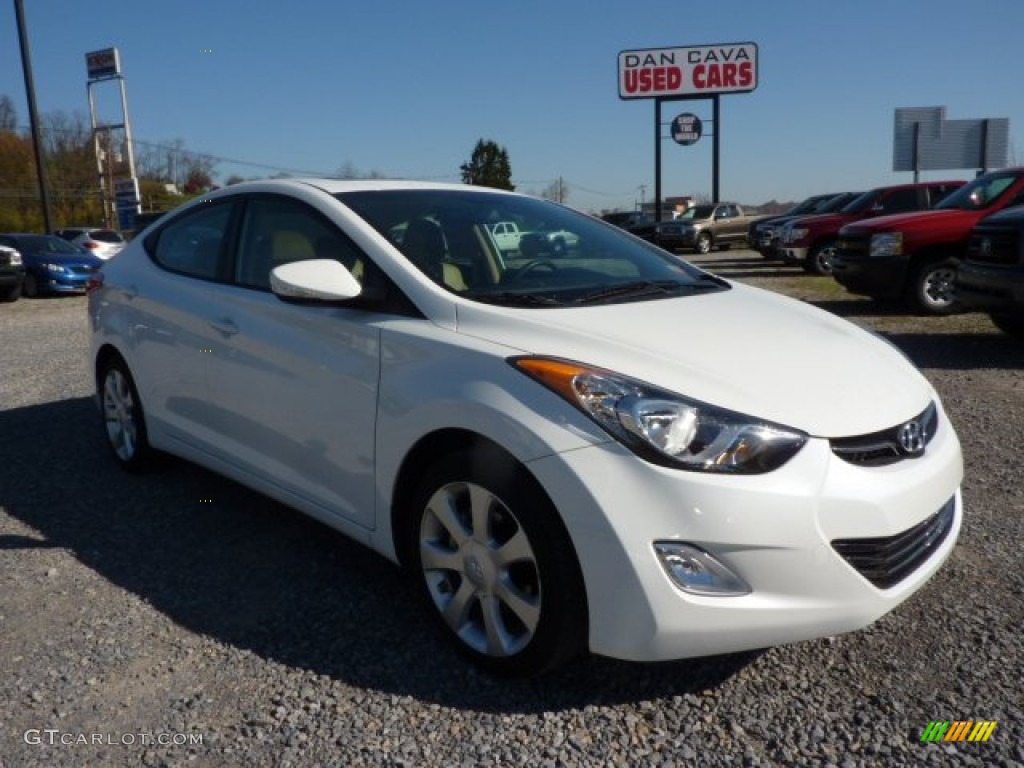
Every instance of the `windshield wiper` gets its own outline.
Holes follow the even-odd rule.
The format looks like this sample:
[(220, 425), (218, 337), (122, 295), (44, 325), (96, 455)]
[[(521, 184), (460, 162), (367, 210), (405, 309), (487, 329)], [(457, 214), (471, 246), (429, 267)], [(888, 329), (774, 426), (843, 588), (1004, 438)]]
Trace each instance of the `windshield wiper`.
[(548, 307), (565, 306), (565, 303), (557, 299), (530, 293), (521, 293), (510, 291), (505, 292), (470, 294), (463, 294), (464, 296), (481, 302), (509, 306), (544, 306)]
[(574, 300), (573, 304), (583, 304), (598, 303), (610, 299), (633, 298), (641, 298), (645, 296), (666, 295), (709, 290), (723, 286), (717, 279), (700, 275), (699, 279), (708, 281), (702, 284), (682, 283), (676, 280), (635, 281), (611, 286), (586, 294)]

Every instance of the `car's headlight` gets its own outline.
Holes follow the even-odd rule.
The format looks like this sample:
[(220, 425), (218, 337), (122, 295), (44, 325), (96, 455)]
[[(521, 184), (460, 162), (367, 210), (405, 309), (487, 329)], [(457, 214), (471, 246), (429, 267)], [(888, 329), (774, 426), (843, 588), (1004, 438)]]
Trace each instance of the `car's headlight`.
[(23, 264), (22, 258), (20, 253), (14, 252), (10, 254), (9, 261), (10, 265), (14, 266), (18, 266)]
[(870, 239), (869, 250), (869, 257), (876, 258), (889, 257), (899, 255), (903, 253), (903, 236), (902, 232), (882, 232), (884, 233), (873, 234)]
[(509, 360), (515, 367), (556, 392), (595, 421), (615, 438), (645, 459), (666, 466), (689, 470), (737, 474), (757, 474), (774, 470), (790, 459), (808, 441), (805, 433), (691, 399), (613, 372), (559, 359), (539, 357), (520, 357)]
[(809, 230), (805, 227), (800, 228), (791, 228), (787, 233), (787, 240), (791, 242), (793, 241), (800, 240), (806, 237)]
[(48, 271), (56, 273), (63, 273), (67, 271), (64, 266), (59, 264), (49, 263), (45, 263), (44, 266)]

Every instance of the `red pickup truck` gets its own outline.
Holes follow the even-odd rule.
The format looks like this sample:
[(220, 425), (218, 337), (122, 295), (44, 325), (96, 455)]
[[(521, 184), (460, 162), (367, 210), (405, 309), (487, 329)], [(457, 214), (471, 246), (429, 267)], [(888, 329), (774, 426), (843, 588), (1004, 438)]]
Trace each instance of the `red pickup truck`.
[(785, 261), (797, 263), (810, 273), (821, 275), (831, 274), (833, 257), (839, 231), (844, 225), (867, 218), (930, 209), (966, 182), (957, 180), (886, 186), (875, 188), (861, 194), (836, 212), (803, 216), (790, 221), (782, 228), (778, 250)]
[(840, 230), (833, 262), (833, 277), (851, 292), (879, 298), (903, 298), (912, 309), (927, 314), (947, 314), (958, 310), (953, 291), (957, 266), (966, 249), (974, 225), (981, 219), (999, 210), (1024, 203), (1024, 166), (989, 172), (962, 187), (931, 210), (886, 216), (848, 224)]

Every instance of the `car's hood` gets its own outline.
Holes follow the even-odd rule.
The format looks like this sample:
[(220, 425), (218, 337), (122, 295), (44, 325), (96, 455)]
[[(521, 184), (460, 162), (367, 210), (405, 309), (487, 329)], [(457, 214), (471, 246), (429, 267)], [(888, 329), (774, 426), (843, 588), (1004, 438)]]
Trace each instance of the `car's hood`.
[(793, 223), (793, 227), (804, 226), (818, 230), (837, 229), (844, 223), (860, 217), (853, 214), (833, 213), (827, 214), (813, 214), (798, 218)]
[(850, 223), (844, 226), (843, 230), (852, 233), (891, 231), (901, 230), (909, 226), (915, 229), (942, 229), (949, 227), (960, 229), (964, 220), (971, 217), (979, 218), (984, 215), (982, 211), (968, 211), (960, 209), (945, 209), (937, 210), (936, 209), (888, 215)]
[(609, 369), (693, 398), (826, 437), (849, 436), (868, 433), (896, 425), (920, 413), (934, 395), (930, 385), (895, 348), (854, 325), (811, 306), (769, 292), (734, 284), (731, 290), (686, 297), (592, 307), (556, 309), (517, 309), (465, 302), (457, 305), (458, 331), (527, 353), (555, 356)]

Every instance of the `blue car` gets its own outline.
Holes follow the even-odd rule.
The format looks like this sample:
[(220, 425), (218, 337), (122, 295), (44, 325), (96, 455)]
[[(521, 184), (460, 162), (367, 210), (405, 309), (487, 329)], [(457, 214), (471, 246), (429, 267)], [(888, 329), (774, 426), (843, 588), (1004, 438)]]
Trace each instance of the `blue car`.
[(15, 248), (21, 255), (25, 271), (22, 294), (28, 297), (34, 297), (44, 293), (75, 293), (84, 292), (89, 279), (104, 262), (99, 258), (79, 248), (56, 236), (32, 234), (1, 234), (0, 245)]

